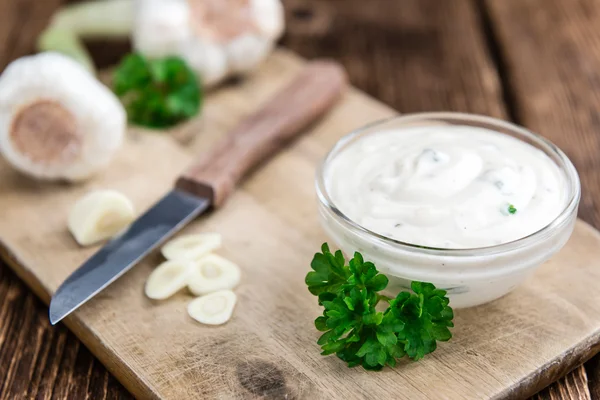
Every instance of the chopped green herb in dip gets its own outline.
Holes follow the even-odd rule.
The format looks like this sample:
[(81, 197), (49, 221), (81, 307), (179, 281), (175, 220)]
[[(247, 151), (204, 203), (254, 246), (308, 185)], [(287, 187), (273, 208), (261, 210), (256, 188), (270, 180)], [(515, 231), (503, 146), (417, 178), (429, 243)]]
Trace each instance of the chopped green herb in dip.
[(326, 188), (336, 208), (354, 222), (374, 232), (400, 241), (428, 247), (445, 248), (466, 248), (484, 247), (517, 240), (538, 231), (558, 216), (567, 200), (567, 187), (564, 175), (558, 165), (542, 151), (517, 138), (487, 129), (463, 125), (423, 125), (405, 126), (364, 135), (335, 152), (325, 171)]

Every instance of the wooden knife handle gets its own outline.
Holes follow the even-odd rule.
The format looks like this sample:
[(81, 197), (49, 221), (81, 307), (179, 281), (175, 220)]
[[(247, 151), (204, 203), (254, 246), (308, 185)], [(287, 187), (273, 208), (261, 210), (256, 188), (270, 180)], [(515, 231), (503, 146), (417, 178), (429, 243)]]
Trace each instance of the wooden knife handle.
[(257, 112), (247, 118), (232, 131), (218, 142), (214, 148), (199, 159), (177, 180), (176, 187), (199, 196), (211, 198), (214, 207), (221, 206), (232, 192), (239, 181), (248, 171), (276, 152), (332, 106), (340, 95), (346, 83), (346, 76), (342, 67), (334, 62), (326, 61), (313, 61), (286, 87), (277, 94)]

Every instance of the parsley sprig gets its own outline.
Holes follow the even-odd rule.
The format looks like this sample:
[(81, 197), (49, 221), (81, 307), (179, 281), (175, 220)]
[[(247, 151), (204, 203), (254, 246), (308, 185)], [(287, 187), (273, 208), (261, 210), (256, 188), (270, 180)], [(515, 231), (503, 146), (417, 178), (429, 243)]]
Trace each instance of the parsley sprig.
[[(365, 262), (361, 254), (356, 252), (348, 264), (340, 250), (332, 254), (326, 242), (311, 262), (312, 271), (307, 274), (305, 281), (310, 292), (318, 297), (319, 304), (324, 308), (323, 315), (314, 320), (317, 330), (324, 332), (317, 342), (322, 347), (322, 355), (335, 354), (351, 367), (361, 365), (368, 370), (380, 370), (386, 365), (394, 367), (398, 359), (407, 356), (416, 361), (435, 350), (437, 341), (447, 341), (453, 336), (448, 328), (453, 327), (453, 311), (448, 305), (449, 301), (444, 290), (436, 289), (432, 283), (412, 282), (411, 288), (414, 293), (402, 292), (394, 299), (378, 293), (387, 287), (388, 279), (384, 274), (380, 274), (372, 262)], [(385, 311), (379, 311), (377, 305), (381, 302), (389, 303)]]
[(199, 112), (202, 101), (202, 91), (195, 74), (182, 59), (175, 57), (168, 57), (161, 59), (148, 59), (137, 53), (126, 56), (117, 68), (113, 77), (113, 89), (124, 105), (130, 122), (152, 128), (164, 128), (169, 127), (194, 116)]

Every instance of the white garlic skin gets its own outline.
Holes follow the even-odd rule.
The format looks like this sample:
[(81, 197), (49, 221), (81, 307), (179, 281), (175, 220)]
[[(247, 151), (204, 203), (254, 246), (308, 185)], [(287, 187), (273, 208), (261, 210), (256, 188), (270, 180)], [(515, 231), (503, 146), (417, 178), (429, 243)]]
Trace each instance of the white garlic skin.
[(132, 39), (135, 49), (150, 58), (159, 58), (180, 53), (182, 46), (192, 39), (193, 33), (189, 21), (190, 12), (187, 0), (138, 0), (135, 6), (135, 13)]
[[(199, 76), (203, 84), (208, 87), (213, 86), (230, 76), (249, 72), (255, 69), (273, 50), (275, 43), (284, 31), (284, 11), (280, 0), (249, 0), (249, 16), (254, 29), (240, 34), (232, 38), (221, 40), (210, 34), (211, 29), (218, 29), (203, 21), (198, 21), (189, 2), (203, 0), (138, 0), (136, 5), (137, 9), (132, 38), (134, 48), (149, 57), (179, 56), (184, 59)], [(200, 33), (198, 27), (206, 30)]]
[[(87, 178), (107, 166), (122, 143), (126, 128), (126, 112), (116, 96), (78, 63), (71, 59), (58, 53), (47, 52), (35, 55), (23, 57), (11, 63), (0, 76), (0, 153), (17, 169), (36, 178), (53, 180), (62, 179), (75, 181)], [(11, 131), (15, 117), (24, 109), (39, 102), (52, 102), (62, 107), (74, 120), (81, 144), (76, 158), (64, 163), (47, 163), (32, 159), (17, 149), (11, 138)]]

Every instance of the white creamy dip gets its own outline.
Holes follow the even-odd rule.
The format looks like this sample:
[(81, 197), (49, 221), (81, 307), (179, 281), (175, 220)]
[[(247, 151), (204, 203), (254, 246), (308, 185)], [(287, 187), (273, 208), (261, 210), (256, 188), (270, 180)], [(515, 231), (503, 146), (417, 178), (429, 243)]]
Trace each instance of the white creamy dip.
[(496, 245), (519, 239), (540, 230), (558, 216), (567, 203), (566, 179), (556, 163), (540, 150), (511, 136), (478, 127), (433, 125), (409, 127), (379, 132), (356, 140), (343, 149), (330, 161), (325, 173), (325, 183), (334, 205), (351, 220), (374, 232), (400, 241), (429, 247), (448, 248), (472, 248)]

